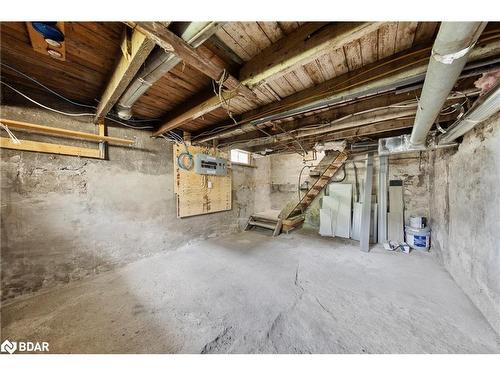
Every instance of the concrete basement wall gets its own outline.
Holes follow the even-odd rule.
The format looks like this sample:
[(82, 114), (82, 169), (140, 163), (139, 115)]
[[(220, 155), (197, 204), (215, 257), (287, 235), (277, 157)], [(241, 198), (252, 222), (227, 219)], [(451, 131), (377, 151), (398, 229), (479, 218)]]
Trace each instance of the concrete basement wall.
[[(270, 208), (280, 210), (290, 202), (298, 202), (297, 188), (299, 173), (303, 166), (302, 157), (297, 154), (277, 154), (258, 159), (258, 165), (263, 166), (259, 170), (265, 170), (269, 180), (265, 182), (266, 187), (255, 199), (256, 208), (263, 210)], [(389, 179), (403, 179), (404, 185), (405, 216), (407, 220), (412, 215), (429, 216), (429, 192), (428, 155), (424, 153), (420, 156), (417, 152), (403, 155), (395, 155), (390, 157), (389, 166)], [(319, 210), (324, 192), (321, 192), (306, 212), (306, 224), (319, 230)], [(353, 159), (357, 170), (359, 193), (360, 199), (362, 199), (365, 170), (365, 154)], [(355, 186), (355, 175), (353, 162), (349, 160), (346, 166), (346, 179), (341, 183), (349, 183)], [(379, 159), (375, 155), (374, 164), (373, 194), (377, 195)], [(344, 176), (341, 169), (334, 177), (332, 181), (339, 180)], [(317, 165), (324, 154), (318, 154), (317, 160), (306, 164)], [(304, 169), (301, 179), (302, 183), (308, 176), (308, 169)], [(353, 188), (353, 199), (356, 200), (355, 190)], [(306, 192), (302, 190), (301, 197)], [(263, 179), (263, 174), (258, 178)], [(309, 155), (307, 160), (313, 156)]]
[[(134, 148), (109, 146), (109, 161), (1, 149), (1, 298), (4, 300), (93, 275), (160, 252), (174, 250), (190, 241), (238, 231), (254, 209), (254, 168), (233, 166), (233, 210), (177, 220), (173, 188), (172, 146), (164, 140), (150, 138), (150, 133), (126, 128), (109, 128), (109, 135), (138, 140)], [(2, 117), (85, 131), (94, 131), (93, 125), (77, 119), (18, 106), (1, 106)], [(32, 139), (97, 147), (92, 144), (58, 138), (50, 138), (13, 131), (21, 139)]]
[(500, 113), (465, 135), (458, 149), (437, 151), (431, 158), (431, 192), (430, 201), (433, 250), (457, 283), (481, 311), (496, 331), (500, 334)]

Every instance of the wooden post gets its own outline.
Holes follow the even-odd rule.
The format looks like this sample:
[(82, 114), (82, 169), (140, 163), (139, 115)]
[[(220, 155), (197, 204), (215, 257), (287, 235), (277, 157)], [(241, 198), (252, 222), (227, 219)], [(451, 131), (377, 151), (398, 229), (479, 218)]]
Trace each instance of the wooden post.
[(372, 189), (373, 167), (373, 156), (372, 152), (367, 154), (366, 166), (365, 181), (364, 190), (364, 194), (362, 206), (361, 226), (360, 233), (360, 250), (365, 252), (369, 252), (370, 231), (371, 223), (371, 201)]
[[(100, 142), (99, 143), (99, 150), (100, 158), (104, 160), (106, 160), (108, 155), (108, 145), (106, 141), (102, 141)], [(97, 124), (98, 130), (98, 134), (103, 137), (106, 136), (106, 128), (104, 122), (105, 121), (101, 121)]]

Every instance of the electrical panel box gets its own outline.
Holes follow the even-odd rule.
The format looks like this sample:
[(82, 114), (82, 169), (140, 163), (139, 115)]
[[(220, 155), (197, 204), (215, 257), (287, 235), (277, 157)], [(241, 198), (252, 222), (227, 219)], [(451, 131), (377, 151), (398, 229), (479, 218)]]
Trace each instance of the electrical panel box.
[(227, 175), (227, 160), (225, 159), (205, 154), (194, 154), (194, 172), (198, 174), (208, 175), (225, 176)]

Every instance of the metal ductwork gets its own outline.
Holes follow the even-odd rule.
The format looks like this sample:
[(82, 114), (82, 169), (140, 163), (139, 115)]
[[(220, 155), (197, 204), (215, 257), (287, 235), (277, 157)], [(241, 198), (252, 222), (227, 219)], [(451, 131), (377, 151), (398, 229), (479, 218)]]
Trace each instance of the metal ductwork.
[[(137, 100), (157, 81), (182, 61), (178, 56), (159, 47), (156, 47), (145, 62), (144, 67), (137, 75), (118, 101), (116, 109), (119, 117), (126, 120), (130, 119), (132, 115), (132, 107)], [(198, 47), (211, 37), (224, 22), (183, 22), (172, 25), (173, 31), (194, 48)]]
[(442, 22), (432, 49), (432, 54), (429, 63), (422, 92), (420, 97), (414, 125), (409, 141), (410, 147), (416, 150), (425, 148), (427, 136), (467, 61), (468, 56), (474, 45), (487, 24), (486, 22)]
[(484, 121), (496, 113), (500, 110), (500, 84), (499, 84), (478, 100), (471, 109), (467, 113), (448, 128), (445, 133), (438, 137), (438, 144), (446, 144), (452, 142), (472, 129), (478, 124)]

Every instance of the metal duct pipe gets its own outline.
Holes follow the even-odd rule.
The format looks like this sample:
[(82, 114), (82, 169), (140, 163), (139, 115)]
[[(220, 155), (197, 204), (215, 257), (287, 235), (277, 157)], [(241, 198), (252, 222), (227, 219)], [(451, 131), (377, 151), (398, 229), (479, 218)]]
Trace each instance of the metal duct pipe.
[(410, 139), (410, 144), (412, 148), (425, 148), (425, 144), (427, 136), (449, 94), (457, 80), (467, 61), (468, 55), (485, 27), (487, 22), (442, 22), (432, 49), (432, 55), (429, 62), (416, 116)]
[(472, 129), (479, 123), (484, 121), (496, 113), (500, 110), (500, 84), (498, 84), (483, 97), (478, 99), (477, 104), (472, 107), (467, 114), (458, 120), (447, 129), (445, 134), (441, 135), (438, 139), (438, 143), (439, 145), (452, 142)]
[[(117, 112), (119, 117), (123, 119), (130, 119), (132, 115), (132, 107), (137, 100), (157, 81), (182, 61), (177, 55), (166, 51), (157, 46), (146, 61), (144, 68), (140, 71), (119, 100), (117, 104)], [(189, 23), (182, 23), (178, 25), (178, 30), (175, 30), (180, 37), (193, 47), (198, 47), (213, 35), (222, 24), (222, 22), (191, 22)]]

